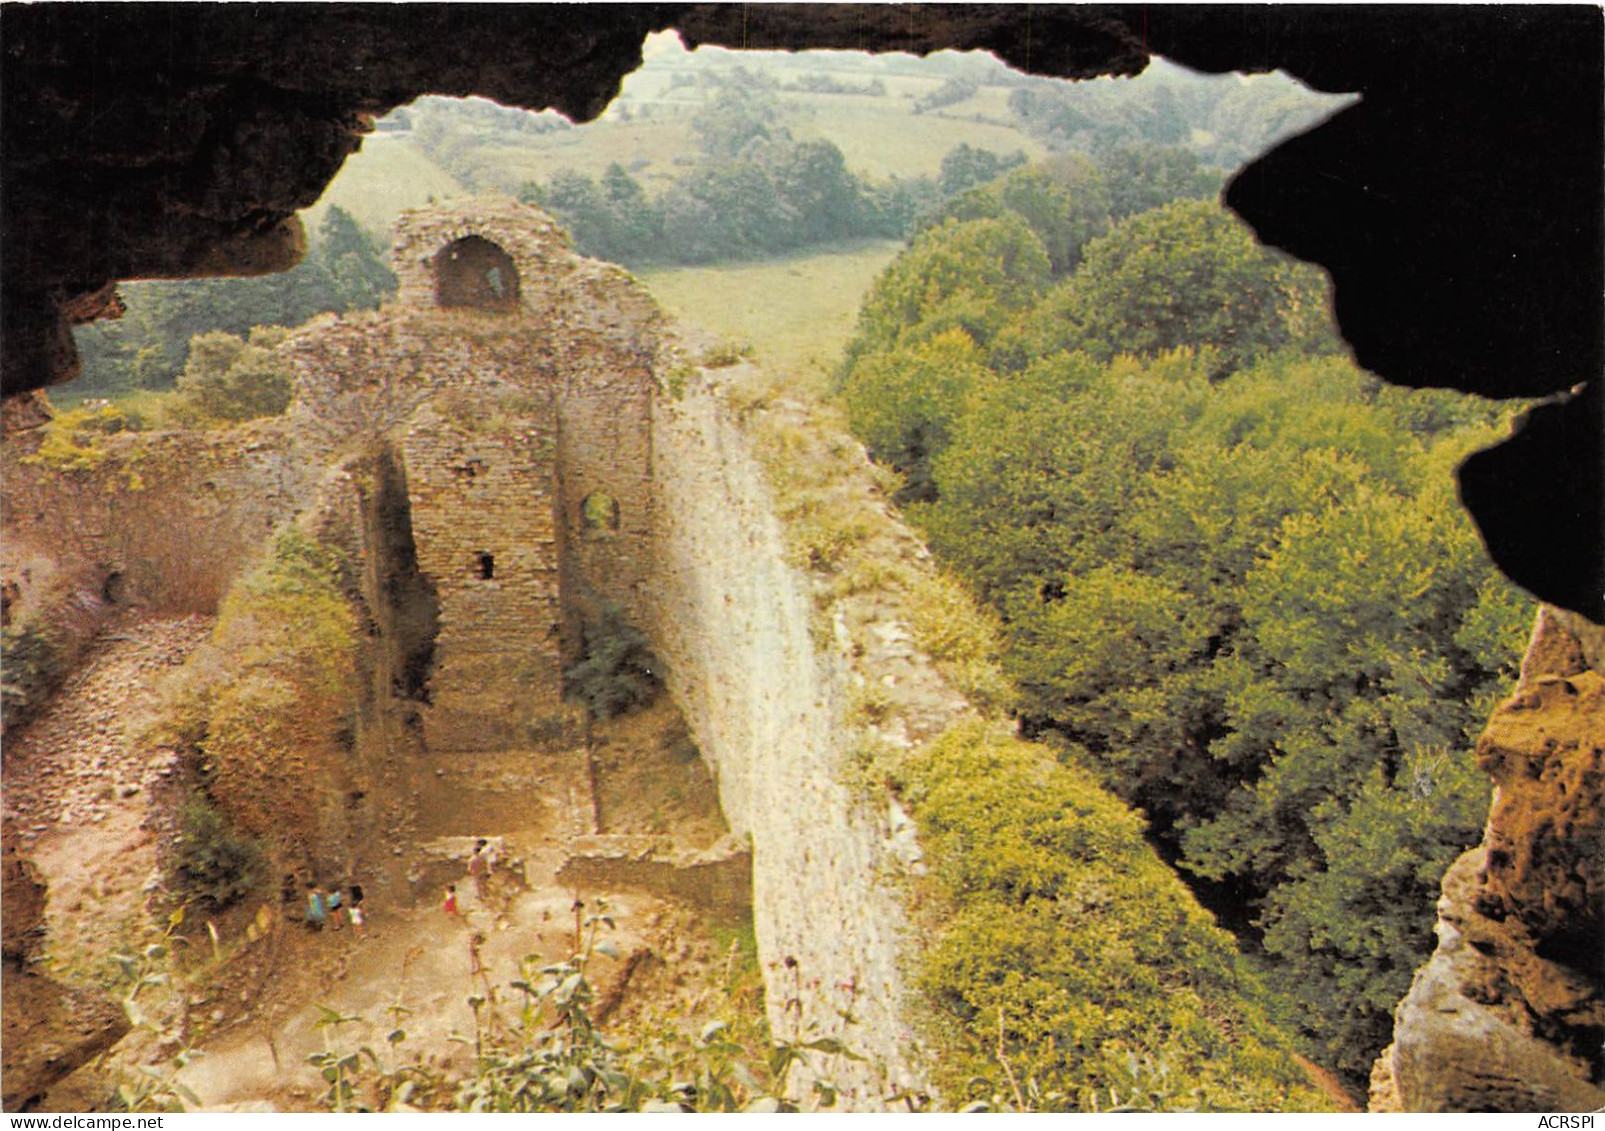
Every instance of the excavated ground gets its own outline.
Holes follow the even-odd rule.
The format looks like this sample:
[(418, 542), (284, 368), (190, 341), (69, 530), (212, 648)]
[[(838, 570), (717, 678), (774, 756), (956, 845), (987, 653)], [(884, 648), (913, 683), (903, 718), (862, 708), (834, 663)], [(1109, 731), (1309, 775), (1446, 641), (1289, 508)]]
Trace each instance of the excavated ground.
[[(229, 1110), (319, 1110), (325, 1089), (306, 1057), (327, 1048), (373, 1048), (385, 1062), (414, 1061), (439, 1078), (462, 1076), (472, 1067), (476, 995), (488, 999), (478, 1019), (486, 1033), (511, 1024), (521, 999), (507, 984), (520, 976), (522, 960), (561, 961), (575, 953), (576, 920), (605, 904), (618, 927), (605, 933), (619, 956), (595, 955), (590, 972), (605, 1011), (622, 1020), (709, 1017), (705, 1010), (729, 1003), (731, 928), (741, 929), (740, 908), (696, 906), (636, 883), (586, 891), (557, 878), (578, 837), (619, 836), (667, 855), (705, 851), (725, 834), (711, 777), (689, 740), (678, 712), (665, 698), (652, 707), (594, 729), (588, 756), (507, 751), (466, 761), (421, 757), (389, 767), (391, 804), (412, 811), (386, 828), (385, 842), (403, 882), (377, 877), (368, 889), (366, 938), (345, 930), (313, 933), (300, 922), (299, 906), (271, 893), (207, 922), (192, 915), (153, 972), (171, 972), (171, 983), (150, 985), (130, 1005), (136, 1026), (104, 1062), (66, 1079), (47, 1099), (43, 1110), (97, 1110), (118, 1081), (185, 1094), (187, 1106)], [(5, 806), (48, 887), (46, 967), (55, 978), (129, 992), (112, 956), (159, 942), (167, 923), (157, 904), (156, 841), (164, 764), (132, 740), (157, 706), (159, 676), (181, 664), (210, 631), (209, 618), (144, 619), (128, 612), (108, 626), (53, 703), (6, 747)], [(477, 898), (462, 865), (475, 836), (493, 837), (504, 857), (484, 900)], [(440, 899), (446, 882), (458, 883), (460, 914), (446, 915)], [(321, 1005), (353, 1019), (334, 1030), (317, 1026)], [(408, 1038), (393, 1048), (386, 1040), (400, 1015)]]
[(7, 818), (17, 826), (23, 854), (31, 858), (49, 885), (46, 919), (53, 976), (70, 983), (104, 984), (110, 973), (108, 955), (146, 944), (159, 935), (144, 911), (145, 893), (156, 881), (156, 837), (146, 821), (148, 799), (168, 766), (131, 741), (156, 710), (160, 678), (178, 667), (205, 638), (213, 621), (203, 616), (148, 620), (128, 610), (111, 619), (89, 648), (82, 664), (40, 716), (15, 736), (6, 735), (4, 759), (4, 805)]

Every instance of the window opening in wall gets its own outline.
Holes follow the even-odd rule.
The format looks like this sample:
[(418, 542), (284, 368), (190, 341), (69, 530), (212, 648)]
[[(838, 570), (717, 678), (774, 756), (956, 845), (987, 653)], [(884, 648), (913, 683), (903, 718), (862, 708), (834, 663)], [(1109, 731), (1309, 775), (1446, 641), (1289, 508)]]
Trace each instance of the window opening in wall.
[(483, 580), (493, 579), (495, 570), (495, 562), (494, 555), (488, 552), (480, 552), (475, 555), (475, 566), (478, 577)]
[(448, 244), (434, 259), (437, 305), (449, 308), (474, 308), (493, 311), (511, 311), (519, 305), (520, 279), (511, 257), (495, 243), (480, 236), (468, 236)]
[(620, 511), (618, 502), (609, 494), (598, 492), (587, 496), (582, 502), (580, 511), (582, 532), (588, 535), (605, 535), (618, 531), (620, 523)]

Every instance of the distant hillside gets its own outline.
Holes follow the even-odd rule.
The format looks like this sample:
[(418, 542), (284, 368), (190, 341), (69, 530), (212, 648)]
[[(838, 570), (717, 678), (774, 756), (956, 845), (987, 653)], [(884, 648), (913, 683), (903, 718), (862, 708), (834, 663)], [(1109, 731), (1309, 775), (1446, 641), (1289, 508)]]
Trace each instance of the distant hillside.
[(300, 215), (312, 239), (331, 205), (343, 208), (368, 230), (387, 241), (390, 227), (401, 212), (434, 200), (440, 201), (467, 194), (458, 180), (430, 159), (407, 134), (378, 133), (365, 138), (361, 151), (351, 156), (318, 202)]

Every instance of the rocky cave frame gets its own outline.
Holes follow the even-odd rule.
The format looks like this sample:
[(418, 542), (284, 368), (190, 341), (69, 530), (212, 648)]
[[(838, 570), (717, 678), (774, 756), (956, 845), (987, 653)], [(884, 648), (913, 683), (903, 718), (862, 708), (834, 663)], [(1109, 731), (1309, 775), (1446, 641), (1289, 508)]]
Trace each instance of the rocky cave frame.
[(1155, 53), (1202, 72), (1283, 70), (1319, 91), (1360, 93), (1360, 101), (1238, 172), (1225, 199), (1268, 243), (1329, 269), (1338, 321), (1362, 366), (1399, 385), (1455, 388), (1495, 397), (1548, 397), (1511, 440), (1470, 457), (1459, 471), (1461, 494), (1502, 570), (1544, 600), (1605, 622), (1605, 461), (1600, 373), (1605, 356), (1602, 322), (1602, 14), (1592, 7), (699, 5), (341, 5), (155, 6), (8, 5), (0, 11), (6, 132), (0, 158), (6, 255), (0, 270), (0, 348), (9, 420), (37, 420), (19, 394), (72, 378), (78, 366), (70, 326), (120, 312), (115, 283), (128, 278), (264, 274), (298, 261), (306, 243), (295, 213), (314, 202), (376, 117), (423, 94), (479, 95), (526, 109), (556, 108), (578, 122), (596, 118), (641, 61), (645, 35), (674, 27), (688, 44), (758, 49), (989, 50), (1023, 73), (1069, 78), (1137, 74)]
[[(1152, 52), (1204, 71), (1282, 69), (1321, 91), (1360, 91), (1361, 101), (1238, 173), (1226, 199), (1270, 243), (1329, 268), (1339, 321), (1361, 364), (1397, 383), (1551, 399), (1513, 440), (1471, 459), (1461, 473), (1462, 492), (1503, 569), (1546, 600), (1605, 620), (1601, 591), (1601, 318), (1601, 12), (1586, 8), (1324, 8), (697, 6), (268, 6), (100, 7), (57, 5), (0, 7), (0, 84), (6, 115), (0, 307), (7, 430), (40, 420), (26, 392), (70, 377), (76, 366), (69, 326), (117, 312), (119, 278), (268, 273), (299, 259), (304, 238), (293, 213), (313, 202), (376, 116), (425, 93), (486, 96), (508, 105), (557, 108), (582, 121), (598, 115), (639, 60), (645, 33), (675, 26), (690, 45), (933, 51), (944, 47), (989, 49), (1022, 72), (1068, 77), (1136, 73)], [(429, 676), (420, 668), (399, 681), (421, 695)]]

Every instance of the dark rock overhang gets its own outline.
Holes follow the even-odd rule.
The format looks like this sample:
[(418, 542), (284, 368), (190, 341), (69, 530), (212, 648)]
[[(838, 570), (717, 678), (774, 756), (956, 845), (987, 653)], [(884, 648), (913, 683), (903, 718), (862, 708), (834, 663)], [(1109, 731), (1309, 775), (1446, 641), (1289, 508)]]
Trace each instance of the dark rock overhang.
[(115, 309), (114, 282), (135, 277), (265, 273), (290, 267), (303, 251), (296, 211), (314, 202), (377, 115), (423, 94), (474, 95), (587, 120), (599, 114), (638, 64), (645, 34), (674, 26), (689, 43), (758, 48), (989, 49), (1020, 70), (1069, 78), (1137, 73), (1153, 53), (1205, 71), (1283, 69), (1320, 90), (1360, 92), (1359, 103), (1252, 163), (1231, 182), (1226, 199), (1268, 242), (1325, 266), (1333, 275), (1339, 321), (1361, 364), (1399, 385), (1452, 387), (1498, 397), (1556, 396), (1514, 440), (1473, 457), (1462, 470), (1462, 493), (1502, 569), (1544, 599), (1605, 621), (1605, 455), (1601, 452), (1602, 274), (1602, 12), (1590, 6), (871, 5), (55, 4), (0, 7), (4, 263), (0, 276), (4, 393), (11, 395), (67, 379), (77, 370), (69, 326)]

